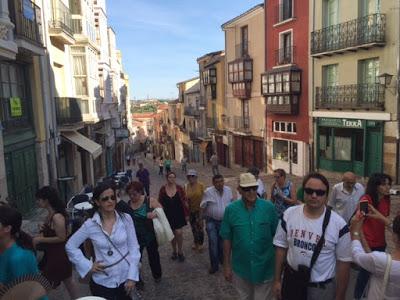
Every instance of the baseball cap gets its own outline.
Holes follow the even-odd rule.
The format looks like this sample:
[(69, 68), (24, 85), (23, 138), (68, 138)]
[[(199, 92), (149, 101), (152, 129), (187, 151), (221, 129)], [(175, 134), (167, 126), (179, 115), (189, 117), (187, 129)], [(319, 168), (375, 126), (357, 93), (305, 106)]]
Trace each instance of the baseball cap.
[(189, 169), (187, 173), (187, 176), (196, 176), (197, 177), (198, 176), (197, 171), (193, 169)]
[(258, 186), (257, 180), (256, 179), (254, 175), (250, 173), (242, 173), (241, 175), (240, 173), (239, 186), (242, 187), (247, 187)]

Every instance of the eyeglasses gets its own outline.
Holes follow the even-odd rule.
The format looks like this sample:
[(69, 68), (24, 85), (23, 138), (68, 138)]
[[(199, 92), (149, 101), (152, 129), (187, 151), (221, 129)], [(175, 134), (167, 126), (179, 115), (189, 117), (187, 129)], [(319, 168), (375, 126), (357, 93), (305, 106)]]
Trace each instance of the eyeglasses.
[(99, 199), (103, 202), (105, 202), (109, 200), (115, 201), (116, 200), (116, 196), (114, 195), (110, 195), (112, 196), (106, 196)]
[(249, 187), (241, 187), (241, 189), (245, 192), (253, 191), (257, 191), (258, 186), (251, 186)]
[(314, 193), (318, 196), (324, 196), (326, 194), (326, 190), (316, 189), (308, 188), (304, 188), (304, 192), (309, 195), (313, 195)]

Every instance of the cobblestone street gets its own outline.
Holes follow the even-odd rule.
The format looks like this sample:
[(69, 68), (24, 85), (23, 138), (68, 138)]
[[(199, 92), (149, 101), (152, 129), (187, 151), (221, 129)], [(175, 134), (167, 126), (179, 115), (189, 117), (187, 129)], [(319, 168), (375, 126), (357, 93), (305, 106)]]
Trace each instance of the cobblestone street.
[[(175, 261), (170, 260), (171, 250), (170, 245), (165, 245), (159, 248), (163, 270), (163, 277), (161, 283), (156, 283), (153, 281), (147, 259), (147, 254), (145, 253), (143, 259), (143, 275), (145, 283), (145, 289), (142, 296), (146, 299), (188, 299), (237, 299), (237, 294), (233, 286), (225, 281), (221, 270), (213, 275), (208, 275), (209, 262), (206, 238), (205, 247), (202, 253), (195, 252), (191, 249), (192, 241), (192, 236), (189, 224), (184, 230), (184, 252), (186, 259), (184, 263), (180, 263)], [(145, 164), (151, 174), (151, 194), (156, 197), (160, 186), (164, 183), (165, 177), (157, 175), (158, 169), (150, 160), (145, 160)], [(195, 168), (199, 174), (199, 180), (207, 185), (211, 185), (211, 167), (199, 164), (189, 165), (189, 168)], [(237, 175), (240, 171), (221, 167), (220, 171), (226, 179), (226, 184), (235, 190), (237, 183)], [(65, 289), (62, 285), (50, 293), (50, 299), (69, 299)], [(43, 216), (39, 214), (29, 222), (25, 222), (25, 228), (30, 231), (34, 231), (38, 223)], [(396, 212), (400, 210), (400, 204), (399, 197), (392, 197), (392, 212)], [(352, 299), (351, 295), (354, 287), (355, 272), (352, 271), (351, 278), (348, 290), (348, 295), (347, 299)], [(173, 169), (177, 172), (177, 180), (178, 184), (183, 184), (185, 179), (183, 174), (176, 164)], [(88, 286), (84, 284), (79, 284), (80, 296), (90, 295)], [(267, 185), (268, 193), (273, 180), (271, 175), (261, 175)], [(299, 186), (302, 178), (292, 177), (291, 179)], [(332, 184), (336, 182), (334, 179), (330, 179)]]

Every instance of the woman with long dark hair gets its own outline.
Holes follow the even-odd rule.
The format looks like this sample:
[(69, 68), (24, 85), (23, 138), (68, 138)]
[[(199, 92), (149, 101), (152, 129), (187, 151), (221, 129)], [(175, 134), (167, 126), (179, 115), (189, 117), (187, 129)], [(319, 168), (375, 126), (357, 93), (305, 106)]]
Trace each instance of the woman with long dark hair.
[[(360, 201), (366, 201), (376, 210), (385, 217), (390, 216), (390, 188), (392, 183), (392, 179), (389, 175), (382, 173), (374, 173), (369, 178), (367, 183), (365, 195), (360, 198)], [(384, 252), (386, 248), (385, 231), (385, 223), (379, 219), (370, 217), (367, 214), (362, 227), (362, 238), (365, 239), (365, 244), (369, 247), (368, 251), (377, 251)], [(368, 271), (362, 268), (359, 272), (354, 293), (354, 299), (360, 299), (363, 297), (370, 275)]]
[(72, 277), (72, 265), (68, 258), (65, 250), (65, 246), (68, 234), (67, 229), (67, 216), (64, 204), (59, 197), (57, 191), (53, 188), (49, 186), (45, 186), (38, 190), (35, 195), (38, 207), (46, 209), (48, 213), (45, 223), (41, 227), (40, 235), (33, 238), (33, 243), (37, 248), (44, 251), (44, 255), (39, 264), (39, 268), (44, 276), (47, 278), (54, 289), (63, 282), (71, 298), (74, 299), (78, 297), (77, 287)]
[(33, 250), (32, 238), (21, 230), (22, 220), (22, 215), (17, 210), (6, 205), (1, 205), (0, 208), (0, 285), (6, 285), (23, 276), (28, 275), (34, 275), (39, 274), (37, 263)]
[(164, 211), (172, 230), (174, 234), (174, 238), (171, 242), (173, 252), (171, 257), (172, 261), (178, 259), (179, 262), (183, 262), (185, 258), (183, 254), (183, 233), (182, 229), (187, 223), (187, 219), (189, 216), (189, 209), (186, 195), (184, 190), (181, 186), (176, 184), (176, 174), (173, 172), (169, 172), (166, 176), (167, 183), (160, 188), (158, 201), (163, 207)]
[[(127, 214), (116, 211), (116, 198), (115, 187), (112, 182), (105, 182), (99, 184), (94, 190), (93, 195), (95, 212), (92, 218), (88, 219), (81, 227), (78, 231), (73, 234), (66, 245), (66, 250), (70, 260), (75, 266), (77, 271), (82, 278), (89, 276), (91, 277), (89, 286), (93, 295), (105, 298), (111, 300), (126, 300), (131, 299), (129, 295), (133, 292), (136, 283), (139, 279), (139, 267), (140, 253), (132, 218)], [(92, 261), (86, 258), (79, 247), (88, 239), (92, 241), (95, 260)]]
[[(125, 190), (129, 197), (128, 204), (122, 200), (118, 202), (117, 207), (120, 211), (124, 212), (130, 215), (134, 223), (136, 234), (140, 247), (140, 251), (143, 256), (144, 249), (146, 249), (151, 270), (155, 282), (161, 281), (162, 271), (161, 267), (157, 241), (152, 220), (157, 217), (157, 216), (153, 209), (161, 206), (156, 200), (145, 194), (143, 183), (137, 181), (133, 181), (126, 186)], [(144, 283), (140, 275), (140, 280), (137, 285), (138, 289), (143, 289)]]

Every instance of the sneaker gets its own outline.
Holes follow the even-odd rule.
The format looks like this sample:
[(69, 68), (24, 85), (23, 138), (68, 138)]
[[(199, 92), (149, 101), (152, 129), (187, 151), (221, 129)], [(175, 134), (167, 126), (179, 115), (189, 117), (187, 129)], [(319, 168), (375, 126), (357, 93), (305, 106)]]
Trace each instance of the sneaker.
[(183, 254), (178, 254), (178, 261), (180, 262), (184, 262), (185, 258)]
[(171, 258), (172, 260), (176, 260), (178, 257), (177, 253), (175, 252), (173, 252)]

